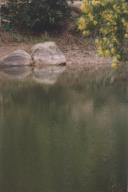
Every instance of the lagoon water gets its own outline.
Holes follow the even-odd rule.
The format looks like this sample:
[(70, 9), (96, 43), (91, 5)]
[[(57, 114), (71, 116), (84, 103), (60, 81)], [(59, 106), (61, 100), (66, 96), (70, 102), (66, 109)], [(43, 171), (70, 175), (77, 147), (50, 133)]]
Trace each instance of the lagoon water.
[(66, 83), (60, 83), (50, 86), (35, 84), (23, 85), (23, 83), (2, 83), (0, 91), (0, 191), (3, 192), (127, 192), (127, 172), (128, 162), (127, 158), (128, 126), (128, 86), (124, 85), (94, 85), (74, 82), (74, 84)]

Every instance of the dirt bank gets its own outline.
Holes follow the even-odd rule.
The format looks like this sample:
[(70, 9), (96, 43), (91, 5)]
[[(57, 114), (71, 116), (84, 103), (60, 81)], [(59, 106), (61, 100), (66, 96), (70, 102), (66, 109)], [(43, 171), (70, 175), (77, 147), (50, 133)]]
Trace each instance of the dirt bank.
[[(59, 46), (66, 56), (67, 60), (67, 64), (68, 70), (77, 71), (95, 71), (100, 69), (98, 68), (103, 68), (110, 67), (110, 63), (111, 63), (110, 59), (103, 58), (96, 55), (96, 51), (94, 46), (91, 40), (84, 40), (79, 37), (80, 36), (75, 36), (67, 33), (57, 37), (49, 37), (49, 40), (55, 41)], [(35, 42), (31, 41), (23, 42), (24, 43), (8, 42), (2, 42), (1, 40), (0, 51), (0, 58), (1, 58), (13, 51), (19, 49), (24, 49), (29, 52), (32, 46)], [(41, 40), (37, 42), (41, 42)]]

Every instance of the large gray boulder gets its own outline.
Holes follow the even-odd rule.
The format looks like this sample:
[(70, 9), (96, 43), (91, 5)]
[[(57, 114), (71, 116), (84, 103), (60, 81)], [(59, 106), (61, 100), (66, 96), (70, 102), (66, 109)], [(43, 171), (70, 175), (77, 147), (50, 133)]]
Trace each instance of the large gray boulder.
[(55, 42), (43, 42), (45, 43), (40, 43), (35, 45), (35, 46), (32, 47), (32, 57), (33, 61), (36, 66), (41, 66), (41, 67), (45, 66), (56, 65), (65, 65), (66, 63), (66, 59), (64, 55), (58, 47)]
[(22, 66), (28, 66), (32, 64), (32, 59), (30, 55), (26, 52), (23, 50), (18, 50), (16, 51), (15, 51), (11, 53), (7, 56), (3, 58), (0, 62), (0, 67), (9, 67), (20, 66), (24, 67)]

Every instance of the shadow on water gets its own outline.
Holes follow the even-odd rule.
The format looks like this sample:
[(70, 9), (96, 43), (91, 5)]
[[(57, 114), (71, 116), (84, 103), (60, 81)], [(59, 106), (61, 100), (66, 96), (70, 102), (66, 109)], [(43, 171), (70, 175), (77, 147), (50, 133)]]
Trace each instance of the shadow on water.
[(60, 81), (52, 86), (42, 85), (30, 83), (20, 83), (8, 82), (1, 84), (0, 95), (0, 191), (5, 192), (86, 192), (126, 192), (127, 178), (127, 144), (128, 136), (127, 132), (128, 124), (128, 86), (124, 85), (105, 85), (81, 83), (76, 80), (74, 84), (68, 80), (63, 81)]

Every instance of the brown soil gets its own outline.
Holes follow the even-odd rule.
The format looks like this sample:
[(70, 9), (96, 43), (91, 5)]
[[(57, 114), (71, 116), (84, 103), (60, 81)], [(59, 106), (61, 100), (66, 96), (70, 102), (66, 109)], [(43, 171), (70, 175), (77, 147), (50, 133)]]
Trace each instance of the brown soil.
[[(85, 41), (79, 37), (67, 33), (58, 37), (50, 37), (49, 39), (54, 41), (58, 44), (60, 48), (64, 53), (67, 59), (67, 66), (69, 70), (76, 71), (90, 71), (88, 70), (95, 71), (100, 69), (98, 68), (104, 68), (109, 67), (111, 62), (110, 59), (103, 58), (96, 55), (96, 51), (94, 46), (92, 44), (91, 40), (85, 40)], [(32, 42), (17, 43), (13, 42), (9, 41), (11, 42), (1, 42), (0, 49), (0, 59), (8, 54), (13, 51), (19, 49), (24, 49), (29, 52), (34, 43)]]

